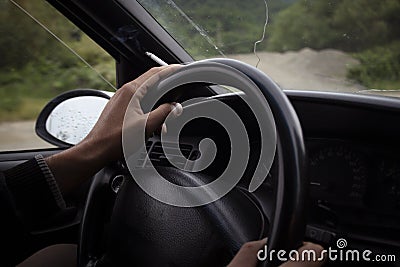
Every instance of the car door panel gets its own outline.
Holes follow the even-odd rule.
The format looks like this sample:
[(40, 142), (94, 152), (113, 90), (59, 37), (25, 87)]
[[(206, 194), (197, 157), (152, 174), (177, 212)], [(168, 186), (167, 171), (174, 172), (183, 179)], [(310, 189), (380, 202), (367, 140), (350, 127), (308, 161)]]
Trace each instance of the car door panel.
[[(86, 199), (86, 195), (91, 179), (90, 179), (72, 194), (65, 197), (65, 200), (67, 204), (67, 209), (59, 214), (49, 219), (46, 224), (39, 229), (35, 229), (31, 233), (37, 248), (44, 247), (51, 244), (62, 243), (77, 243), (79, 230), (79, 226), (82, 217), (84, 204)], [(31, 159), (36, 155), (40, 154), (46, 157), (60, 152), (64, 149), (56, 148), (45, 150), (20, 151), (6, 152), (0, 153), (0, 171), (4, 171), (20, 164), (27, 160)]]

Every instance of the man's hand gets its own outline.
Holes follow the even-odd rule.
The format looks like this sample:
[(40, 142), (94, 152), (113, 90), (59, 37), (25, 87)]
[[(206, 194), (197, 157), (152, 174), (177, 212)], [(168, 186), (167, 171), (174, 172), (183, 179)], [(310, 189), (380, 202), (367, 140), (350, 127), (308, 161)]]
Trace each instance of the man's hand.
[(241, 248), (227, 267), (256, 267), (258, 262), (257, 255), (258, 251), (263, 248), (267, 241), (267, 239), (263, 239), (261, 240), (253, 241), (243, 244)]
[[(257, 254), (260, 249), (263, 249), (268, 239), (264, 239), (262, 240), (248, 242), (244, 244), (228, 266), (229, 267), (256, 267), (258, 262)], [(322, 266), (323, 262), (319, 261), (289, 261), (281, 265), (281, 267), (317, 267)], [(318, 259), (321, 255), (323, 249), (320, 245), (309, 242), (304, 242), (302, 247), (298, 249), (300, 256), (302, 251), (307, 250), (312, 250), (316, 252), (316, 258)]]
[[(122, 129), (126, 110), (133, 97), (131, 108), (135, 111), (130, 113), (129, 124), (130, 129), (142, 129), (146, 126), (146, 134), (149, 135), (162, 126), (167, 116), (175, 107), (171, 104), (163, 104), (149, 114), (144, 114), (140, 105), (140, 101), (146, 93), (149, 88), (161, 79), (171, 74), (180, 68), (179, 64), (169, 66), (153, 68), (148, 71), (136, 79), (126, 84), (119, 89), (107, 104), (93, 129), (83, 141), (71, 148), (55, 155), (45, 159), (48, 165), (57, 181), (60, 188), (63, 193), (69, 192), (87, 178), (92, 176), (103, 167), (109, 163), (122, 158)], [(137, 144), (138, 149), (141, 144)], [(148, 115), (147, 123), (145, 122)]]
[[(145, 125), (147, 137), (161, 127), (169, 113), (173, 110), (174, 106), (168, 103), (162, 105), (148, 114), (143, 113), (140, 102), (150, 87), (163, 78), (169, 75), (178, 69), (180, 65), (169, 66), (153, 68), (136, 79), (126, 84), (116, 92), (104, 109), (98, 121), (92, 130), (82, 142), (81, 146), (86, 145), (95, 146), (97, 155), (96, 159), (102, 161), (102, 165), (122, 158), (122, 129), (124, 120), (124, 116), (132, 99), (129, 115), (129, 125), (124, 126), (133, 129), (143, 129)], [(145, 122), (148, 115), (147, 123)], [(143, 133), (137, 132), (138, 135)]]

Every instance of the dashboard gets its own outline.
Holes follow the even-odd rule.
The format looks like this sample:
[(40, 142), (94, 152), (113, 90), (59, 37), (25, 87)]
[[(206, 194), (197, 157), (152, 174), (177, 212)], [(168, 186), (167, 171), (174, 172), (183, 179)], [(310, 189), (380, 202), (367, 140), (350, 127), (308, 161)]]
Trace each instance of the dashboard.
[(347, 141), (327, 139), (312, 139), (307, 141), (307, 145), (309, 153), (309, 176), (312, 196), (338, 206), (350, 206), (356, 208), (367, 208), (383, 215), (388, 214), (394, 214), (400, 211), (400, 161), (396, 156), (396, 151), (392, 147), (367, 144), (354, 144)]
[[(310, 185), (309, 190), (308, 225), (306, 235), (309, 239), (326, 245), (332, 244), (340, 237), (345, 238), (355, 247), (365, 247), (396, 252), (400, 251), (400, 128), (400, 101), (396, 99), (358, 95), (297, 91), (285, 91), (293, 105), (300, 120), (304, 134), (308, 163), (307, 176)], [(187, 158), (194, 159), (199, 155), (198, 143), (204, 138), (210, 138), (214, 140), (219, 150), (214, 163), (205, 171), (215, 177), (226, 167), (230, 144), (225, 130), (213, 121), (199, 120), (190, 123), (181, 131), (180, 146)], [(256, 124), (249, 111), (236, 95), (219, 95), (214, 97), (226, 103), (245, 119), (250, 137), (250, 149), (257, 155), (260, 139)], [(277, 168), (275, 162), (269, 173), (270, 179), (265, 180), (266, 186), (270, 186), (276, 177)], [(162, 154), (159, 150), (149, 158), (156, 158), (157, 164), (163, 164)], [(157, 146), (158, 138), (154, 137), (149, 141), (153, 144), (147, 147)], [(243, 180), (247, 183), (245, 173)]]
[(287, 92), (300, 119), (305, 137), (308, 165), (308, 176), (310, 188), (309, 225), (315, 230), (320, 232), (320, 236), (331, 236), (323, 241), (331, 241), (341, 237), (351, 240), (353, 245), (374, 247), (378, 249), (391, 250), (398, 252), (400, 247), (400, 158), (398, 152), (400, 148), (400, 128), (398, 122), (400, 118), (400, 101), (396, 99), (370, 96), (312, 92), (295, 92)]
[(355, 238), (359, 240), (372, 242), (376, 241), (385, 244), (400, 245), (400, 161), (397, 155), (396, 148), (388, 145), (381, 145), (374, 143), (358, 143), (347, 140), (312, 138), (306, 141), (308, 152), (308, 176), (310, 184), (310, 223), (337, 235)]

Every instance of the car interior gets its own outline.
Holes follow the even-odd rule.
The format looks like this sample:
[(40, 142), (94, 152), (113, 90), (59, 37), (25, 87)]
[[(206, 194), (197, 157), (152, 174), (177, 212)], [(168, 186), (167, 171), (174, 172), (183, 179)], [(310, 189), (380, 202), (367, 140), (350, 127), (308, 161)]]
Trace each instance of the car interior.
[[(148, 196), (133, 180), (126, 163), (122, 160), (106, 166), (73, 194), (66, 196), (68, 207), (65, 213), (53, 218), (33, 232), (35, 244), (31, 249), (32, 253), (49, 245), (65, 243), (78, 244), (78, 266), (226, 266), (244, 242), (269, 237), (269, 245), (273, 248), (295, 249), (304, 240), (336, 248), (339, 237), (347, 240), (349, 249), (368, 249), (376, 253), (400, 256), (400, 145), (400, 124), (396, 123), (400, 115), (400, 102), (397, 98), (363, 94), (299, 90), (283, 90), (267, 76), (251, 66), (229, 59), (206, 59), (203, 63), (222, 64), (241, 71), (259, 87), (270, 107), (276, 124), (277, 142), (275, 157), (265, 180), (253, 193), (248, 188), (260, 158), (262, 137), (257, 120), (244, 99), (251, 97), (245, 89), (239, 92), (229, 92), (217, 84), (197, 82), (180, 86), (163, 95), (159, 102), (184, 102), (194, 98), (201, 100), (196, 105), (207, 105), (213, 101), (220, 101), (232, 108), (242, 121), (248, 133), (250, 152), (247, 166), (235, 187), (222, 198), (212, 203), (191, 208), (173, 207)], [(158, 64), (144, 54), (149, 50), (169, 64), (177, 64), (195, 62), (190, 54), (136, 1), (46, 0), (115, 59), (117, 89)], [(146, 169), (152, 166), (169, 182), (188, 187), (208, 184), (223, 174), (232, 155), (230, 138), (225, 128), (213, 120), (201, 117), (192, 120), (184, 126), (179, 136), (178, 152), (171, 139), (162, 140), (158, 132), (149, 138), (136, 167), (145, 175), (152, 175)], [(57, 147), (45, 149), (0, 152), (0, 172), (12, 167), (39, 154), (49, 156), (68, 148), (70, 144), (58, 141), (43, 131), (50, 109), (38, 116), (37, 133)], [(193, 172), (191, 162), (201, 157), (200, 142), (205, 139), (213, 140), (217, 149), (214, 161), (201, 172)], [(340, 262), (326, 262), (326, 266), (375, 266), (376, 262)], [(109, 95), (82, 90), (68, 97), (94, 95), (108, 99)], [(399, 266), (400, 262), (386, 262), (384, 266)], [(193, 108), (191, 104), (183, 105), (185, 112)], [(169, 163), (172, 156), (179, 166)]]

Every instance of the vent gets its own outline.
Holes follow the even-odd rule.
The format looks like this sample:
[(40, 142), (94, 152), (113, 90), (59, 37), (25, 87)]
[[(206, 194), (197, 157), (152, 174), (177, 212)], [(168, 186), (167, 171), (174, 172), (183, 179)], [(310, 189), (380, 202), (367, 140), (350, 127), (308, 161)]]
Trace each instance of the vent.
[(147, 157), (147, 151), (150, 151), (151, 147), (152, 147), (153, 143), (152, 141), (148, 141), (146, 144), (146, 148), (145, 150), (141, 152), (140, 157), (138, 160), (137, 165), (137, 167), (144, 167), (146, 163)]
[(169, 160), (173, 161), (178, 168), (186, 170), (190, 170), (191, 168), (188, 163), (188, 159), (192, 160), (196, 160), (199, 156), (199, 152), (193, 148), (193, 145), (187, 144), (179, 144), (180, 151), (183, 155), (179, 155), (179, 151), (173, 143), (168, 142), (164, 142), (163, 148), (160, 141), (154, 142), (148, 141), (146, 145), (146, 151), (142, 152), (139, 160), (138, 161), (138, 167), (150, 167), (150, 160), (153, 166), (172, 166)]

